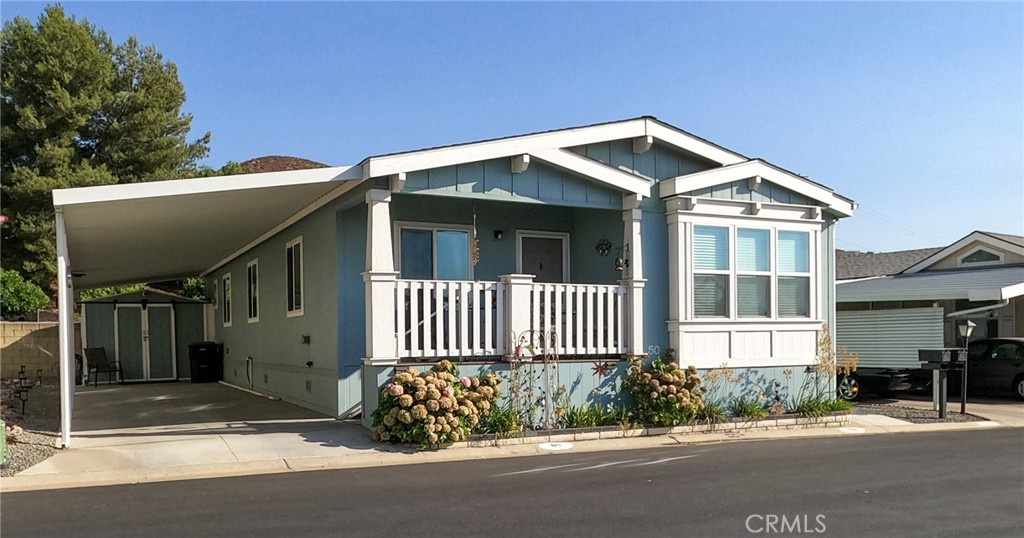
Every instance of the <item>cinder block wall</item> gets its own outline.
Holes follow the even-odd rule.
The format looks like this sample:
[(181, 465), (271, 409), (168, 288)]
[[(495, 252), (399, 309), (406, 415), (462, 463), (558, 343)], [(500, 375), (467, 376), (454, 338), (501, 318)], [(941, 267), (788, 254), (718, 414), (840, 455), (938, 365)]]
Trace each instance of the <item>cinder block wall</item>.
[[(57, 322), (0, 322), (0, 378), (16, 377), (22, 365), (26, 366), (26, 376), (35, 380), (38, 370), (42, 370), (43, 379), (52, 379), (58, 377), (59, 373), (55, 366), (58, 360), (58, 331)], [(75, 353), (81, 353), (80, 325), (75, 323)]]

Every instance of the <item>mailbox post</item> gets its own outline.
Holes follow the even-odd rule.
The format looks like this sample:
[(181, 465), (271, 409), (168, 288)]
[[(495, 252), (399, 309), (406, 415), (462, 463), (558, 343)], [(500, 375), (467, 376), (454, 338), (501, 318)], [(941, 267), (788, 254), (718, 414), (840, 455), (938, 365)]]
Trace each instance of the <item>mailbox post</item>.
[(943, 419), (947, 418), (947, 385), (948, 371), (963, 371), (966, 365), (967, 355), (966, 349), (952, 348), (919, 350), (919, 359), (922, 363), (922, 369), (938, 371), (939, 409), (939, 417)]

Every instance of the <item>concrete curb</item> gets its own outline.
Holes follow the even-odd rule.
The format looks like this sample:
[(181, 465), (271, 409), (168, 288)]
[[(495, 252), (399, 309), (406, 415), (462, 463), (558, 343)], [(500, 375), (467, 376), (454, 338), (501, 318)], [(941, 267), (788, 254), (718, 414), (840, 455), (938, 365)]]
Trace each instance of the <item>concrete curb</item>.
[(1004, 428), (1008, 426), (997, 422), (979, 422), (916, 424), (893, 426), (857, 425), (856, 415), (837, 415), (835, 420), (824, 422), (810, 422), (805, 419), (769, 419), (761, 422), (777, 421), (774, 426), (754, 423), (737, 423), (710, 431), (705, 427), (685, 427), (636, 430), (627, 430), (619, 436), (591, 438), (586, 433), (517, 438), (505, 443), (482, 445), (464, 442), (442, 450), (394, 451), (378, 451), (333, 457), (288, 458), (256, 461), (85, 472), (74, 474), (43, 474), (0, 478), (0, 491), (5, 493), (28, 491), (230, 477), (296, 472), (365, 468), (371, 467), (549, 455), (553, 453), (539, 448), (538, 444), (546, 442), (572, 442), (574, 453), (679, 446), (689, 446), (729, 442), (908, 433)]

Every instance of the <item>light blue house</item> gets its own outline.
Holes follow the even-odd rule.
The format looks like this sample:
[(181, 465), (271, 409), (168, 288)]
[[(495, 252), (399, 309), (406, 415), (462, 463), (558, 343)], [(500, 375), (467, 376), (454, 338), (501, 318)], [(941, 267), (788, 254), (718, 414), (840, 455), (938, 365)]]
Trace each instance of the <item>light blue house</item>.
[[(225, 381), (270, 394), (336, 417), (371, 411), (380, 384), (397, 365), (453, 358), (470, 370), (499, 368), (524, 336), (558, 358), (577, 402), (586, 400), (606, 372), (595, 363), (617, 365), (626, 355), (675, 348), (682, 363), (708, 369), (726, 364), (769, 380), (813, 363), (820, 326), (834, 319), (834, 223), (852, 213), (857, 205), (826, 187), (764, 161), (743, 156), (649, 117), (371, 157), (352, 167), (55, 191), (64, 268), (78, 287), (203, 273), (213, 302), (208, 309), (206, 337), (225, 344)], [(135, 249), (145, 260), (113, 264), (96, 253), (110, 255), (116, 249)], [(153, 232), (149, 237), (123, 232), (132, 227)]]

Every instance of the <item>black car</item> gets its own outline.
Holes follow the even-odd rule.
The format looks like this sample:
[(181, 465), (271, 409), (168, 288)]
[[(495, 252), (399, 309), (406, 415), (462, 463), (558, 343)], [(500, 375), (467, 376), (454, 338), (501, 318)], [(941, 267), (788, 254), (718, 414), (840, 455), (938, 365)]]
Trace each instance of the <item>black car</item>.
[[(1024, 337), (1004, 337), (981, 340), (970, 343), (968, 347), (967, 377), (968, 395), (979, 393), (1004, 394), (1011, 393), (1020, 399), (1024, 399)], [(956, 372), (950, 376), (951, 387), (960, 387), (960, 373)]]

